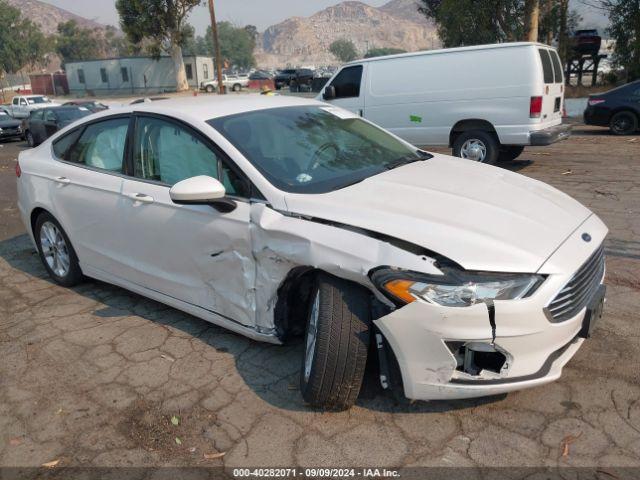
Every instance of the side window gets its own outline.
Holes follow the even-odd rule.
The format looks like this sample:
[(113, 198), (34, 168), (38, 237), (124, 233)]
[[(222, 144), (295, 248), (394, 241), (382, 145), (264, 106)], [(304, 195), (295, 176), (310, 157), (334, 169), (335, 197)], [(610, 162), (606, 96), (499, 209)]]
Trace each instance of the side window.
[(551, 58), (553, 66), (555, 83), (563, 83), (563, 69), (557, 53), (557, 52), (550, 49), (549, 54)]
[(71, 132), (58, 139), (54, 142), (52, 147), (55, 155), (57, 157), (64, 160), (69, 160), (68, 155), (69, 150), (75, 143), (79, 137), (82, 132), (83, 128), (79, 128)]
[(86, 127), (76, 142), (65, 152), (64, 159), (68, 161), (113, 172), (121, 172), (123, 163), (126, 139), (129, 121), (127, 116), (91, 124)]
[(18, 105), (19, 103), (19, 99), (18, 97), (14, 97), (12, 102), (14, 106), (15, 105)]
[(360, 87), (363, 69), (362, 65), (344, 68), (336, 77), (331, 84), (335, 88), (336, 98), (343, 98), (358, 97), (360, 92)]
[(25, 106), (29, 105), (28, 104), (27, 100), (23, 98), (23, 99), (20, 100), (20, 105)]
[(44, 121), (47, 122), (55, 122), (56, 120), (56, 116), (54, 112), (50, 110), (47, 110), (44, 115)]
[(44, 113), (42, 109), (38, 109), (36, 110), (32, 110), (30, 113), (30, 120), (42, 120), (43, 118), (43, 113)]
[(548, 50), (544, 49), (539, 49), (539, 53), (543, 69), (544, 84), (554, 83), (554, 76), (553, 69), (551, 61)]
[(182, 180), (196, 176), (205, 175), (221, 180), (229, 195), (248, 196), (246, 182), (236, 175), (233, 171), (226, 167), (218, 154), (187, 129), (175, 123), (156, 118), (140, 117), (137, 122), (134, 143), (134, 174), (136, 178), (158, 181), (171, 186)]

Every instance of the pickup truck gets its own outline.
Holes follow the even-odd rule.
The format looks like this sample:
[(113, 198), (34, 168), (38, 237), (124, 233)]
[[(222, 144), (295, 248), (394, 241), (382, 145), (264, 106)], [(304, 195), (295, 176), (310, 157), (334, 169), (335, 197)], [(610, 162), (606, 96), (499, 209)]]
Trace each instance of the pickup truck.
[(13, 98), (11, 103), (3, 108), (6, 112), (14, 118), (27, 118), (32, 110), (53, 106), (58, 106), (59, 104), (52, 102), (47, 96), (41, 95), (18, 95)]
[[(223, 74), (223, 84), (227, 89), (230, 88), (233, 92), (239, 91), (243, 88), (247, 88), (249, 85), (249, 80), (247, 76), (243, 76), (229, 75)], [(212, 80), (206, 81), (201, 82), (200, 86), (200, 90), (206, 91), (212, 93), (217, 90), (218, 85), (217, 78)]]

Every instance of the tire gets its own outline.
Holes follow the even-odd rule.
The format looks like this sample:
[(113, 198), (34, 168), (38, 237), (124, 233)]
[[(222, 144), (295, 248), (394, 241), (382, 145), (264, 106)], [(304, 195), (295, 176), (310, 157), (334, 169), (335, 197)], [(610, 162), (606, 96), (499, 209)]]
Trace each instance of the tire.
[(301, 393), (305, 401), (313, 406), (329, 410), (344, 410), (352, 406), (358, 397), (364, 376), (370, 337), (370, 293), (365, 289), (357, 285), (327, 274), (320, 273), (310, 296), (304, 342), (300, 380)]
[(237, 92), (241, 90), (241, 85), (239, 84), (234, 84), (232, 88), (232, 91)]
[(35, 141), (31, 132), (29, 131), (27, 131), (25, 135), (25, 138), (29, 147), (32, 148), (36, 146), (35, 143)]
[(509, 162), (514, 160), (521, 155), (524, 150), (525, 146), (506, 146), (501, 148), (498, 157), (498, 162)]
[(214, 93), (215, 89), (213, 86), (214, 85), (207, 85), (206, 88), (205, 87), (207, 93)]
[(610, 131), (615, 135), (632, 135), (638, 128), (638, 118), (632, 111), (621, 111), (613, 115), (610, 121)]
[(480, 130), (464, 131), (457, 136), (453, 145), (453, 155), (458, 157), (465, 158), (483, 163), (492, 165), (497, 162), (499, 153), (499, 145), (496, 139), (491, 133)]
[[(40, 258), (45, 268), (53, 280), (57, 283), (65, 287), (72, 287), (82, 282), (84, 277), (80, 268), (77, 256), (68, 237), (60, 225), (54, 217), (47, 212), (43, 212), (37, 218), (34, 227), (34, 236)], [(56, 247), (51, 247), (52, 242)]]

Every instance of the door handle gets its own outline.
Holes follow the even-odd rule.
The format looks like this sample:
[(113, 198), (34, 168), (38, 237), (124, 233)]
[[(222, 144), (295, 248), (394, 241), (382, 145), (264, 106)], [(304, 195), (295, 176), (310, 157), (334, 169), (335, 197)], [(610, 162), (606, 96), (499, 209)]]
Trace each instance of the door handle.
[(55, 177), (54, 180), (57, 183), (65, 185), (71, 183), (71, 180), (65, 177), (61, 176), (57, 177)]
[(152, 203), (154, 202), (154, 198), (148, 195), (141, 193), (135, 193), (127, 195), (129, 198), (136, 202), (147, 203), (147, 204)]

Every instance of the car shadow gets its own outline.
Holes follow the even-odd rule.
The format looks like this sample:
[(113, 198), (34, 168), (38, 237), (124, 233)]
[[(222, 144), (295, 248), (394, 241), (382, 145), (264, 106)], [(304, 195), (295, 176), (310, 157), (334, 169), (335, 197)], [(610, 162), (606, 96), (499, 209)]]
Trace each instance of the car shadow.
[[(92, 313), (97, 317), (117, 319), (128, 316), (137, 316), (154, 323), (178, 330), (198, 339), (215, 350), (233, 355), (237, 370), (248, 387), (262, 399), (275, 407), (295, 411), (316, 411), (303, 401), (298, 386), (303, 347), (301, 339), (295, 339), (285, 345), (274, 345), (255, 341), (126, 290), (99, 281), (88, 279), (86, 283), (71, 289), (76, 293), (103, 305)], [(467, 400), (422, 402), (405, 399), (400, 388), (385, 391), (380, 387), (375, 350), (372, 350), (367, 366), (364, 383), (357, 404), (362, 408), (384, 412), (409, 412), (418, 413), (441, 412), (470, 408), (504, 399), (506, 395)], [(55, 284), (49, 277), (27, 235), (23, 234), (0, 242), (0, 257), (14, 269), (37, 279)]]

